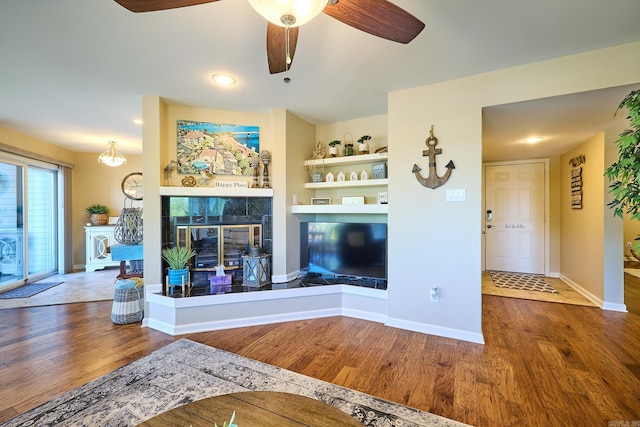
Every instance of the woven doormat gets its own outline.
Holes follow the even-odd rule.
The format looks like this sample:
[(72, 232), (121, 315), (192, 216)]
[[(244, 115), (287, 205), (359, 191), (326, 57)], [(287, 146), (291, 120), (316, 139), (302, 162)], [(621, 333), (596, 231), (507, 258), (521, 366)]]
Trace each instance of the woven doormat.
[(492, 280), (497, 287), (520, 290), (535, 291), (553, 293), (559, 293), (559, 292), (543, 280), (543, 276), (531, 274), (513, 273), (509, 272), (489, 271)]
[(1, 293), (0, 294), (0, 299), (27, 298), (56, 286), (64, 282), (37, 282), (30, 284), (24, 285), (14, 289)]

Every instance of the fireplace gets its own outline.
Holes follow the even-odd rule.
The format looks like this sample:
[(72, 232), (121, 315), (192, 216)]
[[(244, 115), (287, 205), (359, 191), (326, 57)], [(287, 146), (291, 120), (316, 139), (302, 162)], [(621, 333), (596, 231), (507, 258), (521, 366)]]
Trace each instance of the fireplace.
[[(183, 246), (194, 250), (196, 254), (190, 266), (191, 274), (191, 283), (193, 287), (208, 287), (218, 265), (224, 265), (226, 274), (231, 274), (234, 284), (241, 284), (243, 276), (243, 256), (250, 254), (252, 248), (258, 245), (261, 253), (271, 254), (273, 249), (272, 232), (272, 199), (268, 197), (242, 197), (162, 196), (162, 247)], [(167, 266), (164, 260), (162, 267), (164, 272)]]

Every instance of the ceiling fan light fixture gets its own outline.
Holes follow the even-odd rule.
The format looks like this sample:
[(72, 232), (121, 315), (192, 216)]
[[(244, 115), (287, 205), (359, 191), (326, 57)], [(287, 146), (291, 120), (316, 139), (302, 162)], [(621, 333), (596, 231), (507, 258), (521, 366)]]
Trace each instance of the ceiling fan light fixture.
[(98, 156), (98, 163), (104, 164), (108, 166), (113, 167), (121, 166), (126, 164), (126, 159), (123, 155), (118, 152), (116, 148), (117, 144), (115, 141), (109, 141), (107, 150)]
[(327, 4), (327, 0), (249, 0), (249, 3), (253, 9), (270, 22), (281, 27), (295, 27), (300, 26), (308, 22), (316, 16), (321, 13), (324, 8)]

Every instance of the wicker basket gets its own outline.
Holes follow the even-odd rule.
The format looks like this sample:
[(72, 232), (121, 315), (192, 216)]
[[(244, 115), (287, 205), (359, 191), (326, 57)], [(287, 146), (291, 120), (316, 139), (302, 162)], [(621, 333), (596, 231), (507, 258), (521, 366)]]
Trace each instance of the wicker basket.
[(143, 317), (144, 304), (143, 295), (143, 289), (140, 287), (136, 287), (136, 281), (128, 279), (122, 279), (116, 281), (115, 291), (112, 309), (111, 318), (112, 322), (116, 324), (124, 324), (135, 323), (141, 321)]

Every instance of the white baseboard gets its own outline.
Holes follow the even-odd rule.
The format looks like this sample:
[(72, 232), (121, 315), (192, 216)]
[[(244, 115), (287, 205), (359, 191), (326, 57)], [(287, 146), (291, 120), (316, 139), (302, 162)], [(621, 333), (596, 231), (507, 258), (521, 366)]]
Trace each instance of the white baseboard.
[(154, 319), (149, 319), (149, 327), (155, 329), (173, 336), (194, 333), (245, 327), (302, 320), (339, 316), (342, 315), (340, 308), (300, 312), (254, 317), (238, 318), (230, 320), (193, 323), (182, 325), (174, 325)]
[(294, 280), (300, 275), (300, 271), (299, 270), (297, 271), (288, 273), (285, 275), (272, 275), (272, 282), (275, 283), (284, 283), (289, 282)]
[(599, 298), (594, 295), (572, 280), (565, 276), (561, 274), (560, 279), (602, 309), (610, 311), (627, 312), (626, 305), (622, 304), (606, 302)]
[(482, 332), (474, 333), (466, 331), (443, 327), (442, 326), (425, 324), (393, 318), (387, 318), (385, 325), (402, 329), (433, 335), (481, 344), (485, 344)]

